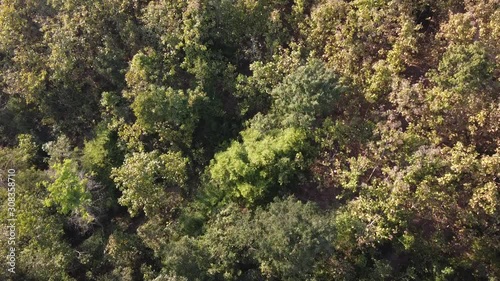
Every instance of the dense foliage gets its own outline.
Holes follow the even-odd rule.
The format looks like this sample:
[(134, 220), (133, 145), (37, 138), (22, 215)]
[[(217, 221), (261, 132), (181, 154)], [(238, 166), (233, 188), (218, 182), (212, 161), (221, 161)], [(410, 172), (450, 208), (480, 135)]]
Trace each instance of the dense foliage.
[[(233, 0), (91, 0), (4, 0), (0, 2), (0, 209), (3, 227), (8, 225), (8, 171), (16, 170), (16, 273), (7, 272), (7, 263), (3, 261), (0, 280), (436, 280), (499, 280), (500, 272), (500, 2), (493, 0), (435, 1), (425, 0)], [(11, 244), (2, 237), (0, 247), (4, 258)]]

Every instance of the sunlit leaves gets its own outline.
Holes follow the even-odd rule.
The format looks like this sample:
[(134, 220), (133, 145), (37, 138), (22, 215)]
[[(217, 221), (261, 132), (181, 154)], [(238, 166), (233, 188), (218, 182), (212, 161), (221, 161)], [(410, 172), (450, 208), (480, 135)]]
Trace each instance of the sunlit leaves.
[(183, 158), (180, 153), (173, 153), (161, 154), (156, 151), (148, 153), (134, 153), (126, 157), (124, 163), (121, 167), (113, 169), (112, 176), (115, 182), (122, 192), (119, 202), (123, 205), (128, 207), (130, 214), (134, 216), (140, 211), (144, 211), (147, 216), (166, 213), (170, 210), (177, 207), (178, 202), (180, 199), (180, 192), (186, 181), (186, 171), (187, 159)]
[(270, 198), (279, 193), (283, 192), (282, 188), (291, 182), (298, 172), (305, 168), (308, 159), (304, 159), (304, 155), (307, 151), (306, 133), (300, 130), (291, 128), (283, 130), (276, 130), (264, 136), (254, 129), (248, 129), (242, 133), (243, 143), (235, 142), (225, 151), (216, 155), (210, 169), (211, 183), (226, 192), (229, 198), (241, 199), (247, 204), (251, 205), (265, 198)]
[(45, 201), (46, 206), (55, 206), (61, 214), (68, 214), (72, 213), (80, 215), (86, 220), (90, 221), (94, 220), (86, 210), (86, 207), (90, 204), (91, 196), (86, 188), (87, 182), (86, 178), (82, 178), (77, 169), (76, 163), (73, 160), (67, 159), (60, 163), (55, 163), (52, 167), (55, 171), (54, 179), (53, 183), (48, 184), (47, 189), (50, 195)]

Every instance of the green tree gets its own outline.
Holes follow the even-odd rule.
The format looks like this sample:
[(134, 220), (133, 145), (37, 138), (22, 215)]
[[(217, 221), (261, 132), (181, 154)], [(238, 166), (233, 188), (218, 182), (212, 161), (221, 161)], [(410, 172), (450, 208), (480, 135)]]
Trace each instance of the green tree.
[(277, 200), (264, 208), (259, 208), (253, 212), (249, 210), (240, 208), (233, 204), (227, 206), (208, 224), (206, 233), (196, 239), (184, 237), (172, 242), (172, 246), (164, 254), (163, 262), (165, 272), (172, 271), (179, 275), (195, 280), (257, 280), (261, 279), (300, 280), (328, 280), (331, 263), (335, 258), (334, 240), (335, 236), (335, 229), (331, 215), (324, 214), (310, 203), (304, 204), (294, 198), (290, 197), (283, 200)]
[[(9, 169), (15, 169), (15, 175), (12, 182), (15, 183), (15, 215), (16, 221), (15, 226), (16, 236), (15, 245), (8, 245), (8, 239), (1, 239), (0, 244), (5, 250), (12, 246), (16, 247), (16, 273), (13, 275), (6, 271), (0, 272), (0, 279), (7, 280), (74, 280), (69, 272), (75, 263), (75, 256), (69, 244), (64, 238), (64, 217), (46, 208), (44, 201), (49, 195), (42, 183), (51, 180), (45, 172), (35, 168), (34, 164), (38, 147), (31, 136), (20, 135), (18, 146), (13, 148), (0, 148), (0, 172), (6, 176)], [(3, 202), (0, 214), (2, 221), (2, 227), (7, 227), (8, 210), (7, 189), (7, 178), (2, 176), (0, 183), (0, 198)]]
[(49, 196), (44, 202), (47, 207), (56, 206), (59, 213), (66, 215), (71, 213), (82, 216), (84, 220), (90, 221), (94, 220), (85, 208), (90, 204), (91, 198), (90, 192), (87, 189), (87, 179), (82, 178), (81, 172), (79, 175), (77, 164), (72, 160), (66, 159), (61, 163), (53, 164), (52, 168), (55, 172), (53, 183), (46, 183)]
[(173, 153), (161, 154), (157, 151), (146, 153), (134, 153), (126, 157), (123, 165), (117, 168), (113, 168), (112, 176), (118, 188), (122, 191), (122, 195), (119, 199), (120, 203), (128, 208), (129, 213), (133, 216), (137, 215), (139, 211), (143, 211), (147, 216), (151, 217), (158, 214), (166, 214), (170, 210), (176, 208), (181, 197), (181, 193), (187, 178), (186, 173), (187, 159), (182, 157), (180, 153)]
[(248, 129), (242, 132), (243, 143), (234, 142), (227, 150), (216, 155), (209, 169), (210, 177), (210, 183), (222, 193), (223, 198), (234, 200), (241, 200), (244, 204), (251, 205), (266, 201), (278, 194), (285, 192), (282, 188), (293, 182), (294, 177), (296, 179), (299, 172), (304, 169), (307, 164), (307, 160), (304, 155), (308, 153), (307, 148), (306, 135), (304, 131), (292, 128), (272, 131), (265, 135), (253, 129)]

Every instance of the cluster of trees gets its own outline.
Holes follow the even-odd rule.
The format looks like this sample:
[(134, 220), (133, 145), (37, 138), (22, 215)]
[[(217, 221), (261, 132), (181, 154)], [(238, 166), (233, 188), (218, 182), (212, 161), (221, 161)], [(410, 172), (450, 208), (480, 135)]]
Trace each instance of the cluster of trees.
[[(500, 3), (493, 0), (436, 1), (426, 0), (233, 0), (64, 0), (3, 0), (0, 4), (0, 162), (2, 186), (6, 186), (7, 170), (16, 169), (16, 274), (0, 270), (1, 280), (449, 280), (498, 280), (500, 266)], [(7, 223), (7, 189), (0, 189), (2, 224)], [(7, 239), (0, 239), (0, 249), (8, 250)]]

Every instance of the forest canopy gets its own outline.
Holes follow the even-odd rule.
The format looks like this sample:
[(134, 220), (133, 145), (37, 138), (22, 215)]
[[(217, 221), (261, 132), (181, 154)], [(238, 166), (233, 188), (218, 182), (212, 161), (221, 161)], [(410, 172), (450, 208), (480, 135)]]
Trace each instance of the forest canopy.
[(428, 0), (132, 0), (2, 0), (0, 4), (0, 215), (4, 232), (0, 244), (3, 258), (0, 280), (87, 280), (91, 281), (136, 280), (499, 280), (500, 268), (500, 3), (495, 0), (434, 1)]

